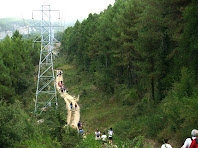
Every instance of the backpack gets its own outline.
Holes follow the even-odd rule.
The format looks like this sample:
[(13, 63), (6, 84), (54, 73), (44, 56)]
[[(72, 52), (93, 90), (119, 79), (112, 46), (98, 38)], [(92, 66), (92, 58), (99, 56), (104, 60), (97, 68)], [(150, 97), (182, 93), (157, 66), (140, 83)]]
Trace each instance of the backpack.
[(189, 148), (198, 148), (198, 139), (196, 137), (192, 142)]

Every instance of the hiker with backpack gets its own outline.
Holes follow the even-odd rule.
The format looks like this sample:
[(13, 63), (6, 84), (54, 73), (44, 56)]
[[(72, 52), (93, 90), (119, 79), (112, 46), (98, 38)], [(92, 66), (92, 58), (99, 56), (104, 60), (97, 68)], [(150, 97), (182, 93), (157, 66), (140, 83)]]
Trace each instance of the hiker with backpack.
[(198, 137), (196, 137), (192, 142), (190, 146), (190, 148), (198, 148)]
[(194, 129), (191, 131), (192, 138), (191, 136), (191, 138), (187, 138), (184, 143), (184, 145), (180, 148), (190, 148), (190, 146), (193, 140), (197, 137), (198, 137), (198, 130)]

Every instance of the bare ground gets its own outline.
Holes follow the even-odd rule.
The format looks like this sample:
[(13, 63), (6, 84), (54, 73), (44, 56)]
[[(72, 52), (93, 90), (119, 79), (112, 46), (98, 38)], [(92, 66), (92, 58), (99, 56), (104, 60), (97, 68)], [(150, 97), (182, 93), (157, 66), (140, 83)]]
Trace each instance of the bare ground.
[[(59, 76), (56, 75), (56, 86), (57, 89), (60, 94), (60, 95), (64, 100), (66, 104), (67, 114), (67, 125), (68, 125), (74, 128), (77, 128), (77, 123), (79, 122), (80, 118), (80, 107), (77, 102), (79, 101), (79, 95), (77, 98), (74, 96), (72, 96), (65, 91), (62, 94), (61, 90), (59, 90), (58, 82), (61, 83), (59, 82), (63, 81), (63, 71), (61, 71), (61, 75), (57, 75)], [(72, 109), (71, 110), (70, 105), (71, 101), (73, 105)], [(75, 109), (75, 104), (77, 104), (77, 109)], [(57, 72), (60, 72), (60, 70), (57, 70)]]

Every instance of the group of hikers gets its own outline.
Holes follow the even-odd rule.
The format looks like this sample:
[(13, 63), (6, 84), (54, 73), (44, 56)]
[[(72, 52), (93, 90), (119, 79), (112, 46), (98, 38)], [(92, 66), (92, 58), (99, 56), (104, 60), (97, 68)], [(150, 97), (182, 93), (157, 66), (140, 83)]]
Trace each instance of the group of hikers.
[[(108, 131), (108, 137), (105, 132), (105, 130), (102, 134), (99, 130), (98, 128), (95, 132), (95, 140), (99, 140), (100, 141), (101, 140), (104, 145), (108, 140), (111, 145), (112, 143), (113, 135), (114, 133), (111, 127)], [(83, 128), (82, 123), (79, 121), (77, 125), (78, 126), (79, 134), (84, 135), (85, 134)], [(86, 135), (90, 134), (88, 130), (86, 133)]]
[[(63, 94), (63, 92), (67, 92), (68, 94), (68, 89), (67, 91), (63, 83), (63, 81), (59, 81), (58, 84), (59, 89)], [(57, 70), (57, 77), (60, 76), (61, 76), (62, 72), (60, 71), (58, 72)]]
[(57, 71), (57, 78), (60, 74), (60, 77), (62, 73), (61, 70), (59, 71)]
[[(71, 111), (73, 107), (73, 103), (71, 101), (70, 105)], [(75, 102), (75, 110), (77, 110), (77, 104)]]
[(103, 144), (107, 142), (107, 139), (109, 139), (109, 143), (112, 144), (113, 135), (114, 133), (112, 129), (111, 127), (108, 131), (108, 138), (107, 136), (105, 132), (105, 130), (101, 135), (101, 133), (98, 128), (95, 132), (95, 140), (100, 140), (104, 143)]
[[(102, 134), (99, 130), (98, 128), (95, 132), (95, 140), (103, 141), (102, 142), (104, 145), (108, 140), (110, 144), (112, 144), (113, 134), (114, 134), (112, 129), (111, 127), (108, 131), (108, 138), (107, 136), (105, 132), (105, 130)], [(84, 135), (85, 134), (83, 128), (82, 123), (79, 121), (77, 125), (78, 126), (79, 134)], [(90, 134), (88, 130), (86, 133), (86, 135), (89, 135)]]
[(67, 92), (66, 89), (63, 83), (63, 81), (59, 81), (58, 84), (59, 89), (62, 93), (66, 91), (68, 94), (68, 90)]
[[(198, 130), (194, 129), (191, 132), (192, 137), (191, 138), (187, 138), (184, 143), (182, 147), (180, 148), (198, 148)], [(105, 130), (101, 135), (101, 133), (98, 128), (95, 132), (95, 140), (100, 140), (104, 143), (103, 144), (107, 142), (107, 139), (109, 139), (109, 143), (112, 144), (112, 138), (114, 133), (111, 127), (108, 131), (108, 138), (107, 136), (105, 132)], [(63, 81), (59, 81), (61, 82), (58, 82), (59, 90), (63, 93), (65, 90), (68, 94), (68, 90), (67, 92), (64, 85), (63, 86)], [(171, 148), (173, 147), (169, 144), (168, 143), (168, 139), (164, 139), (164, 144), (162, 144), (161, 148)], [(78, 126), (79, 134), (84, 135), (84, 132), (83, 127), (81, 122), (80, 124), (80, 120), (77, 125)], [(62, 74), (61, 71), (57, 72), (57, 77), (62, 75), (60, 74)], [(72, 111), (73, 106), (72, 101), (70, 104), (71, 109)], [(77, 104), (75, 104), (75, 110), (77, 110)], [(87, 132), (87, 136), (89, 134), (88, 130)]]
[[(58, 84), (59, 90), (63, 93), (65, 90), (68, 94), (68, 90), (67, 92), (66, 89), (63, 83), (63, 81), (59, 81)], [(61, 76), (62, 72), (60, 71), (58, 72), (57, 70), (57, 77), (60, 76)]]
[[(191, 131), (191, 135), (192, 137), (191, 138), (187, 138), (184, 143), (182, 147), (180, 148), (198, 148), (198, 130), (194, 129)], [(164, 141), (165, 143), (160, 147), (163, 148), (172, 148), (172, 146), (166, 142), (168, 142), (168, 141), (166, 138)]]

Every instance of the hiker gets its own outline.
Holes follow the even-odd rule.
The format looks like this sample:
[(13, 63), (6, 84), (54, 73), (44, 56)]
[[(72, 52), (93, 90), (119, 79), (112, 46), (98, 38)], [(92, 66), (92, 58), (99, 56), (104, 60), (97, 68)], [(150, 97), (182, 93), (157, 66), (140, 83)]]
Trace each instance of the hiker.
[(80, 132), (78, 133), (83, 135), (84, 133), (83, 129), (81, 129), (78, 131)]
[(73, 105), (71, 101), (70, 106), (72, 111), (72, 105)]
[(184, 143), (184, 145), (180, 148), (189, 148), (191, 144), (192, 141), (197, 137), (198, 137), (198, 130), (194, 129), (191, 131), (192, 138), (191, 136), (191, 138), (187, 138)]
[(96, 137), (95, 136), (95, 140), (100, 140), (100, 132), (98, 128), (95, 133)]
[(198, 148), (198, 137), (196, 138), (195, 138), (192, 142), (190, 146), (190, 148)]
[(79, 129), (81, 125), (80, 120), (77, 125), (78, 126), (78, 130)]
[(75, 108), (77, 111), (77, 104), (75, 104)]
[(106, 142), (107, 138), (106, 134), (105, 133), (104, 131), (103, 134), (101, 137), (103, 144)]
[(164, 144), (160, 147), (163, 148), (171, 148), (173, 147), (169, 144), (168, 143), (168, 139), (164, 139)]
[(108, 133), (109, 143), (113, 144), (112, 143), (112, 135), (114, 134), (112, 129), (111, 127), (109, 131), (108, 129)]

